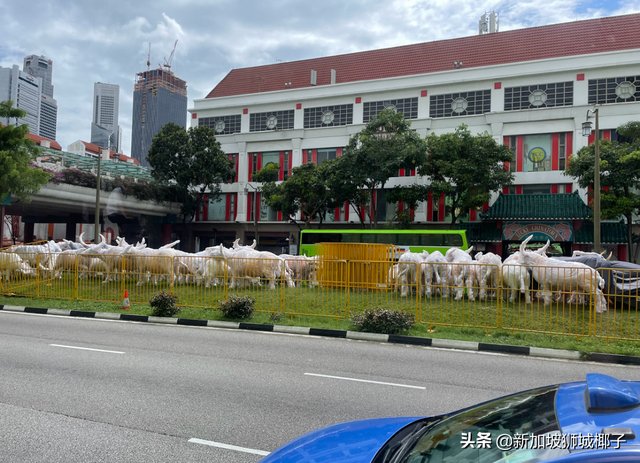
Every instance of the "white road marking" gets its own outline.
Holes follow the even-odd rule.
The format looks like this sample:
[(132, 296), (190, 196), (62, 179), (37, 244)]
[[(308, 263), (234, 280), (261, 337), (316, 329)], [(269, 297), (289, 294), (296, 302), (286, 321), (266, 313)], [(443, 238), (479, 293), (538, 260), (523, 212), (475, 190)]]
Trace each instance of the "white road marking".
[(242, 452), (247, 453), (263, 456), (266, 456), (270, 454), (270, 452), (259, 450), (246, 448), (222, 443), (204, 440), (195, 438), (191, 438), (188, 442), (201, 444), (220, 448)]
[(410, 388), (426, 390), (426, 387), (417, 386), (401, 384), (375, 381), (359, 379), (343, 377), (326, 375), (309, 373), (304, 373), (305, 375), (312, 376), (344, 380), (360, 382), (376, 384), (392, 386)]
[(90, 348), (62, 345), (54, 344), (50, 344), (50, 346), (54, 347), (58, 347), (74, 349), (93, 351), (117, 354), (124, 354), (125, 352), (106, 350)]

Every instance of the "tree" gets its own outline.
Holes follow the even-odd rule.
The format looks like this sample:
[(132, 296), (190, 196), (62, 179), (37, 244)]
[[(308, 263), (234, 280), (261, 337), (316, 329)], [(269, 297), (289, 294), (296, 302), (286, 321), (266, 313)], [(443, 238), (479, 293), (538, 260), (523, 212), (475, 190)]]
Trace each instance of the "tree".
[[(603, 218), (612, 219), (624, 217), (627, 223), (627, 242), (631, 261), (635, 261), (636, 257), (632, 251), (633, 247), (632, 232), (632, 216), (640, 212), (640, 196), (637, 192), (640, 187), (640, 122), (629, 122), (618, 127), (618, 133), (632, 141), (632, 143), (604, 140), (599, 140), (600, 170), (601, 198), (601, 214)], [(582, 188), (593, 188), (594, 182), (595, 160), (595, 143), (581, 149), (576, 154), (570, 156), (569, 163), (564, 175), (575, 178)]]
[[(295, 217), (298, 212), (302, 212), (304, 228), (308, 228), (311, 221), (318, 220), (321, 227), (325, 215), (337, 207), (337, 203), (333, 198), (333, 194), (327, 185), (327, 177), (331, 160), (319, 166), (309, 163), (293, 168), (289, 177), (279, 184), (273, 179), (262, 186), (262, 192), (266, 203), (274, 209), (281, 212), (300, 228), (302, 228)], [(254, 175), (254, 180), (264, 181), (264, 176), (260, 174), (266, 169), (262, 170)]]
[(397, 186), (388, 192), (386, 199), (388, 203), (403, 203), (405, 207), (401, 212), (398, 207), (396, 211), (396, 217), (398, 221), (398, 228), (404, 229), (408, 229), (413, 220), (410, 211), (416, 209), (419, 203), (428, 200), (430, 189), (431, 188), (425, 185), (414, 184), (409, 186)]
[[(0, 200), (11, 194), (15, 196), (22, 201), (29, 202), (31, 196), (39, 191), (53, 175), (40, 169), (29, 166), (29, 162), (40, 154), (40, 150), (34, 142), (26, 137), (29, 126), (25, 124), (17, 127), (12, 125), (0, 126)], [(26, 116), (27, 112), (13, 107), (13, 101), (0, 102), (0, 118), (20, 119)]]
[(191, 128), (187, 130), (173, 123), (168, 123), (154, 138), (147, 159), (151, 166), (154, 179), (166, 183), (173, 184), (177, 192), (183, 217), (183, 223), (187, 221), (187, 217), (193, 216), (204, 200), (204, 193), (208, 194), (210, 200), (216, 200), (220, 197), (221, 189), (220, 184), (234, 179), (236, 174), (233, 168), (233, 163), (222, 150), (213, 130), (206, 127)]
[(373, 119), (357, 134), (352, 136), (341, 157), (337, 159), (332, 169), (332, 191), (338, 201), (348, 201), (357, 212), (364, 226), (364, 218), (360, 211), (362, 205), (371, 205), (365, 209), (371, 220), (372, 228), (377, 228), (377, 214), (380, 202), (374, 200), (374, 192), (382, 188), (390, 178), (396, 176), (399, 169), (423, 164), (426, 157), (427, 150), (425, 142), (415, 131), (411, 130), (409, 121), (405, 120), (404, 115), (389, 109), (381, 111), (377, 118)]
[(418, 174), (429, 177), (431, 191), (437, 195), (444, 193), (451, 203), (451, 228), (454, 228), (457, 221), (468, 209), (480, 207), (491, 199), (491, 194), (513, 183), (514, 176), (504, 168), (503, 163), (511, 161), (512, 153), (509, 148), (496, 142), (487, 132), (473, 136), (464, 123), (453, 132), (440, 135), (432, 134), (426, 138), (429, 154), (427, 161), (418, 168)]

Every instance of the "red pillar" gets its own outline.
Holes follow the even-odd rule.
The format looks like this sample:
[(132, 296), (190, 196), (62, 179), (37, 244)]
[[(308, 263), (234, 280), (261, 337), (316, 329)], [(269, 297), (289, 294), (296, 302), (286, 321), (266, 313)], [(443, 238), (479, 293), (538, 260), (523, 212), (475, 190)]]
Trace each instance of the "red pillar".
[(5, 210), (5, 206), (0, 206), (0, 247), (3, 247), (4, 243), (4, 236)]
[(162, 245), (169, 244), (171, 241), (172, 225), (170, 224), (162, 224)]
[(627, 254), (627, 245), (621, 244), (619, 245), (618, 246), (618, 260), (621, 261), (628, 261)]

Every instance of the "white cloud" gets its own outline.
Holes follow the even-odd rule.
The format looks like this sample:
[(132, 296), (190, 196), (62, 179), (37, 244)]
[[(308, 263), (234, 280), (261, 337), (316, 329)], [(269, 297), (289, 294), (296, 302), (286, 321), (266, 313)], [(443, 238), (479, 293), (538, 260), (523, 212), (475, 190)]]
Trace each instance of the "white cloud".
[(151, 66), (156, 67), (169, 56), (177, 39), (177, 43), (171, 70), (188, 82), (190, 106), (194, 98), (202, 98), (233, 68), (275, 63), (276, 59), (290, 61), (421, 42), (476, 35), (481, 14), (490, 10), (499, 11), (501, 31), (617, 14), (640, 12), (640, 0), (617, 2), (577, 0), (519, 1), (508, 0), (474, 3), (464, 0), (325, 0), (321, 2), (302, 2), (297, 0), (247, 1), (227, 0), (164, 0), (148, 1), (76, 2), (72, 0), (33, 1), (28, 8), (17, 2), (3, 2), (3, 32), (0, 47), (0, 66), (20, 65), (27, 54), (43, 54), (54, 61), (53, 81), (59, 106), (58, 141), (64, 146), (78, 139), (89, 140), (94, 82), (108, 82), (120, 85), (120, 121), (126, 153), (130, 153), (133, 84), (136, 73), (146, 69), (148, 48), (151, 41)]

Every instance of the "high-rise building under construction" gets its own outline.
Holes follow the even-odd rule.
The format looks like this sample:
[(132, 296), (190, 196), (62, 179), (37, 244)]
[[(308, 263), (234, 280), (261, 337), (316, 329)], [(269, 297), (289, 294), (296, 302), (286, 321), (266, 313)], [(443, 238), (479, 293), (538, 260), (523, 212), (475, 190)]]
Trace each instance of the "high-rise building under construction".
[(144, 166), (149, 166), (147, 157), (153, 138), (167, 123), (172, 122), (182, 127), (186, 127), (187, 109), (187, 86), (185, 81), (175, 76), (169, 66), (152, 69), (138, 73), (135, 81), (133, 107), (131, 155)]

